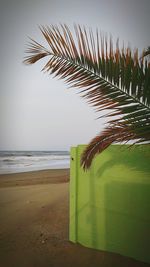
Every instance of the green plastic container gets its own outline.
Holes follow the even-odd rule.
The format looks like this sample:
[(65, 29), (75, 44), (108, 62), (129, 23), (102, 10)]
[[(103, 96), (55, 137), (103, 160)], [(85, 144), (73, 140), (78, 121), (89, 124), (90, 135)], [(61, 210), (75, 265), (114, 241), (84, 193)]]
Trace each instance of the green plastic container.
[(89, 171), (84, 172), (80, 165), (80, 158), (85, 146), (80, 144), (79, 146), (71, 148), (70, 185), (70, 241), (79, 243), (85, 246), (96, 249), (118, 253), (142, 261), (150, 263), (150, 145), (140, 145), (130, 148), (126, 145), (112, 145), (98, 156), (95, 158)]

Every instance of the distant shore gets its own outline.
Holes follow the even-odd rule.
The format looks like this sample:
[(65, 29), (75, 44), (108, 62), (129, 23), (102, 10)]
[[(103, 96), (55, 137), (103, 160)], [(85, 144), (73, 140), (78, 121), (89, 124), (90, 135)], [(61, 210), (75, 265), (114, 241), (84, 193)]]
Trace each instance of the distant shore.
[(69, 180), (69, 169), (52, 169), (48, 170), (34, 171), (18, 173), (8, 174), (1, 174), (0, 177), (0, 188), (3, 187), (18, 186), (35, 185), (40, 184), (59, 183), (68, 182)]

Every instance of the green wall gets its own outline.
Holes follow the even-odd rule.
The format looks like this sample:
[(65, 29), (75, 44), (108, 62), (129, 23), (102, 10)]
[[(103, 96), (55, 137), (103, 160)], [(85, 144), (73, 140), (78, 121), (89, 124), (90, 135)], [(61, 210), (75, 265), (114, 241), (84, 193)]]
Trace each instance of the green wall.
[(102, 250), (114, 252), (150, 263), (150, 145), (138, 145), (131, 149), (126, 145), (113, 145), (96, 157), (89, 171), (84, 172), (80, 165), (80, 157), (85, 146), (83, 145), (71, 148), (70, 185), (70, 241), (77, 242), (85, 246)]

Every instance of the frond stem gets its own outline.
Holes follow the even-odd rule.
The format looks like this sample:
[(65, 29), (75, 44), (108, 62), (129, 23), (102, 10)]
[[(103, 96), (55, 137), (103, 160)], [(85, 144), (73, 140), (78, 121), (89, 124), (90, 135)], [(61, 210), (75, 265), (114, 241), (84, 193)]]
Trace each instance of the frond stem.
[(71, 64), (72, 64), (76, 67), (80, 67), (81, 68), (87, 72), (91, 75), (93, 75), (95, 77), (103, 79), (104, 82), (108, 84), (112, 87), (120, 91), (122, 95), (123, 94), (124, 94), (128, 96), (128, 98), (132, 98), (134, 102), (138, 102), (140, 106), (144, 106), (143, 107), (150, 110), (150, 107), (140, 101), (136, 98), (126, 92), (122, 90), (118, 87), (107, 80), (103, 77), (100, 76), (94, 72), (86, 68), (83, 64), (79, 64), (75, 63), (72, 59), (67, 58), (64, 56), (57, 54), (51, 53), (50, 51), (46, 51), (48, 52), (46, 56), (53, 56), (59, 59), (65, 60), (66, 61)]

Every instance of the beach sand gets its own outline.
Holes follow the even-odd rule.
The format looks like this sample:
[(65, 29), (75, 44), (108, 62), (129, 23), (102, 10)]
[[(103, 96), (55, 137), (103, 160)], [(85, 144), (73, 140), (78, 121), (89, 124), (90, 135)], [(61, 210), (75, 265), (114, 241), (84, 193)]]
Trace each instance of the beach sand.
[(69, 241), (69, 170), (45, 170), (43, 171), (6, 175), (0, 175), (0, 267), (99, 267), (146, 267), (150, 265), (130, 259), (114, 253), (110, 253), (86, 248), (78, 244), (74, 244)]

